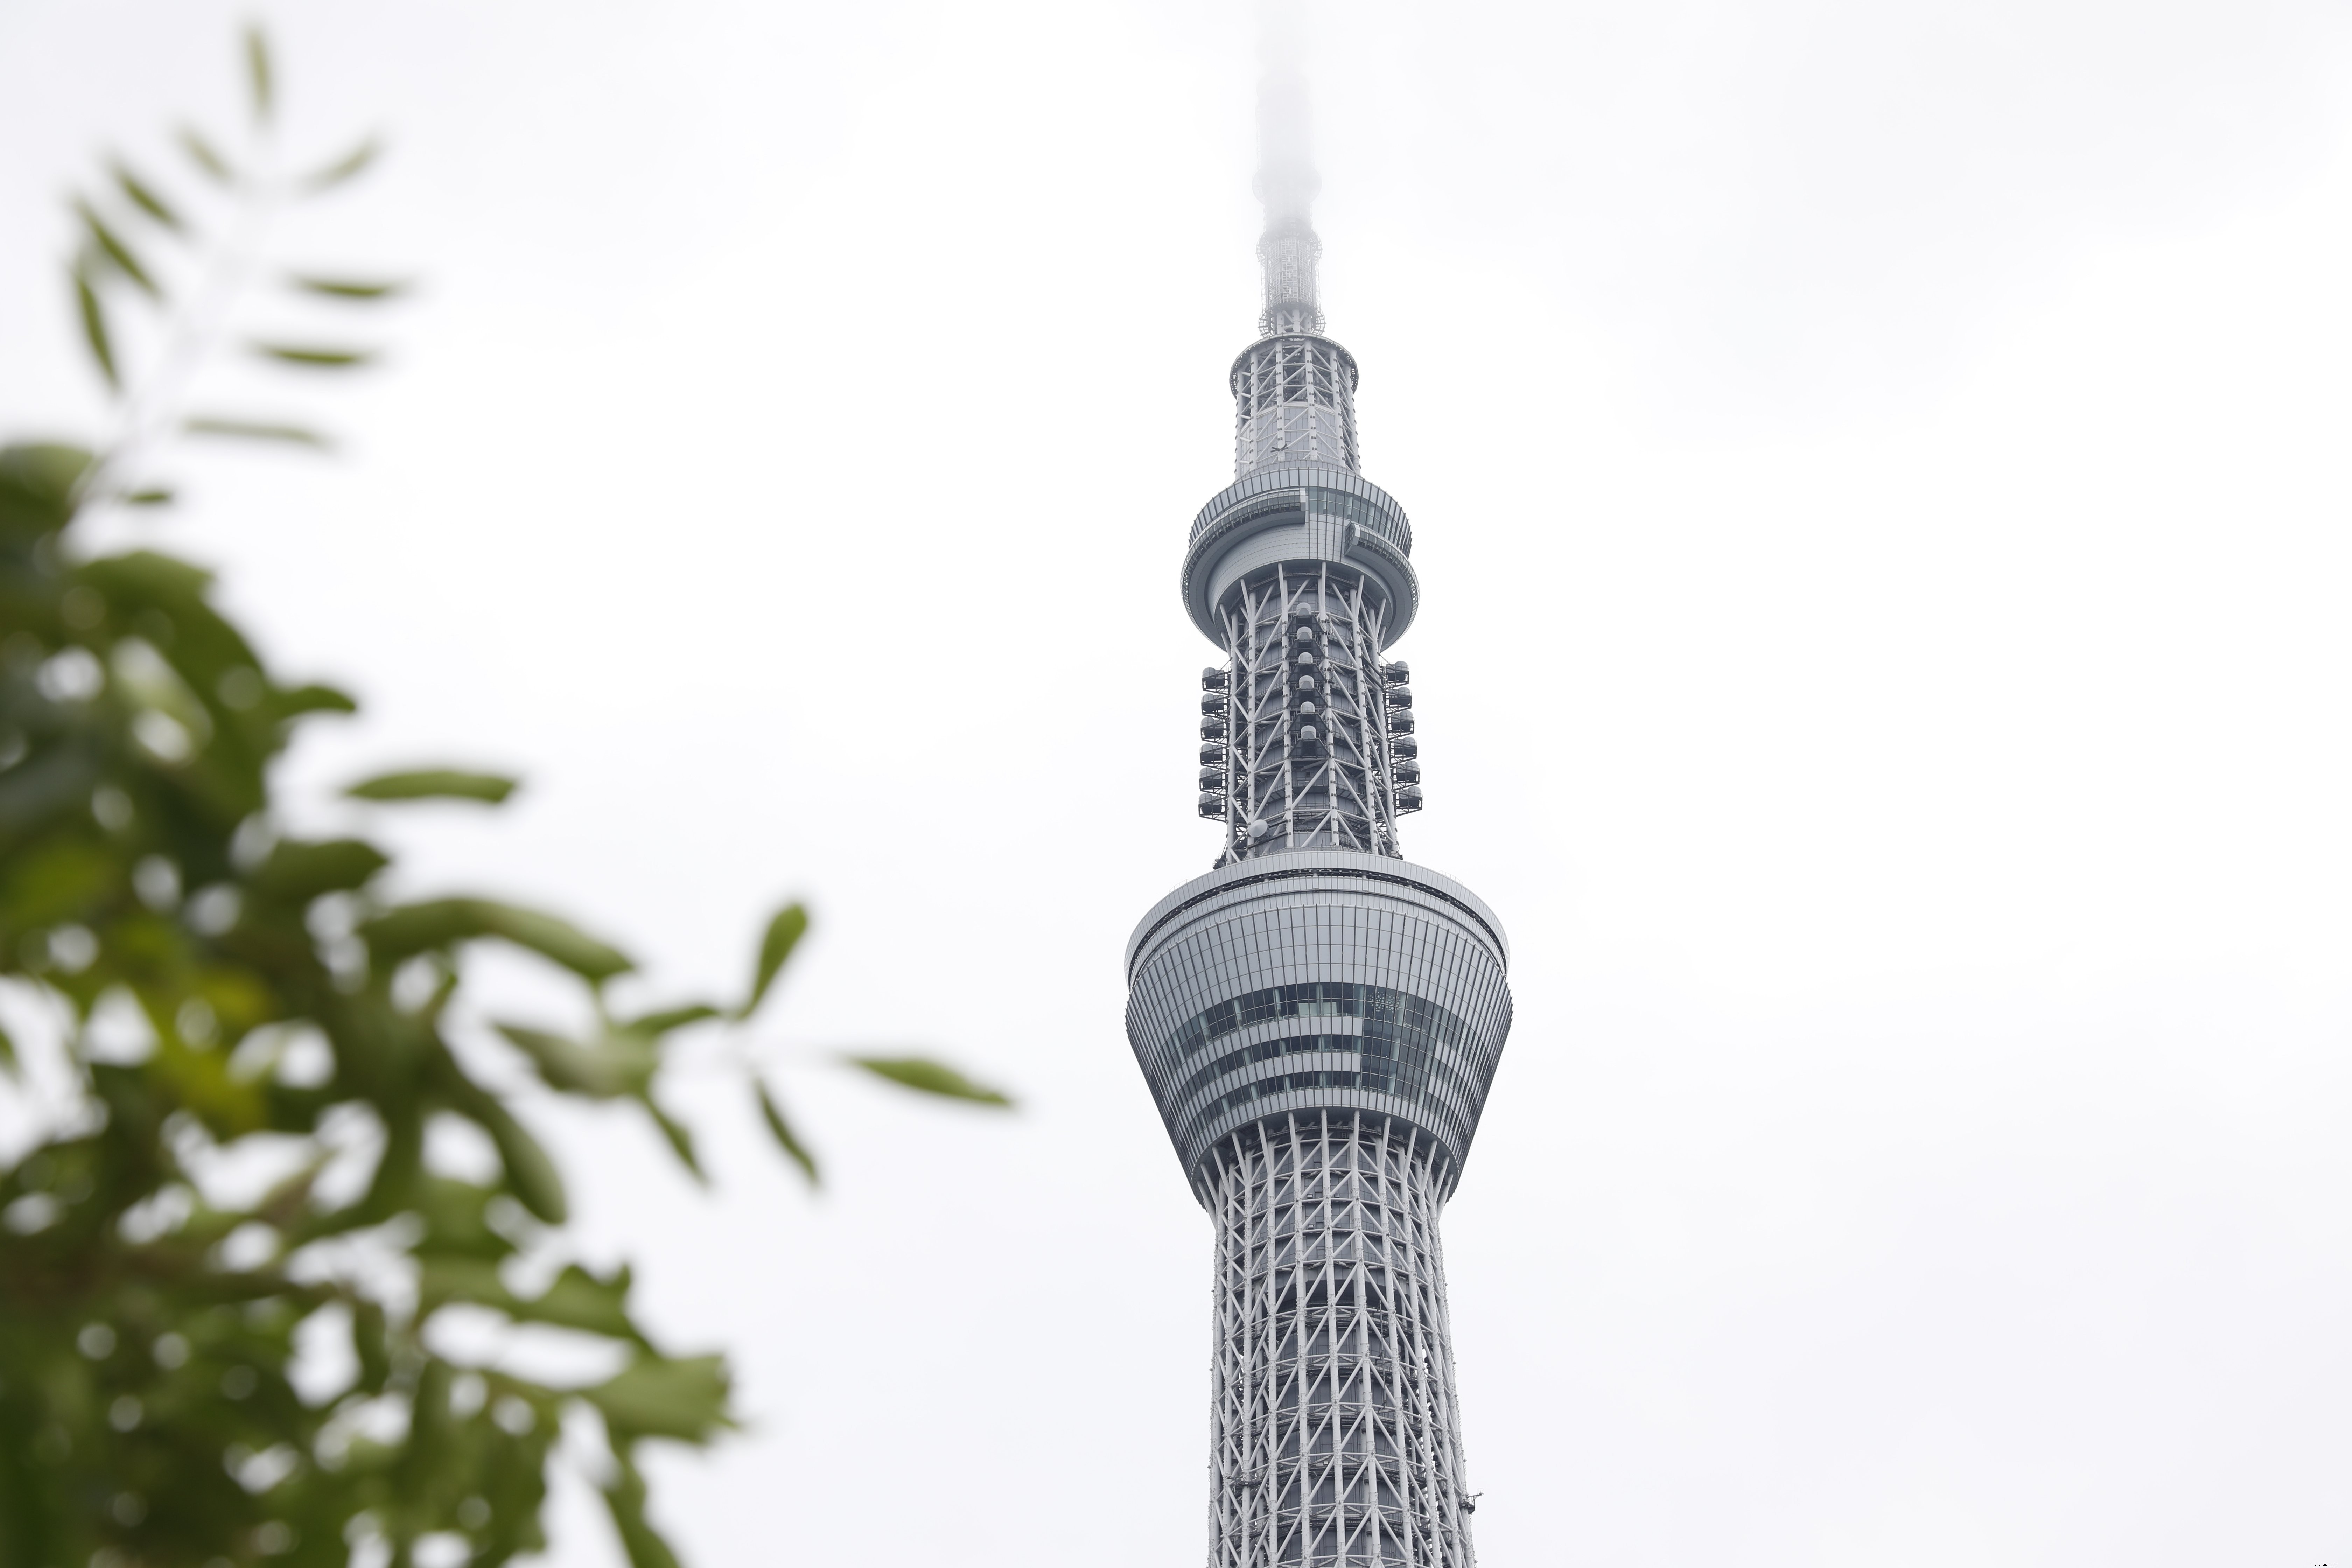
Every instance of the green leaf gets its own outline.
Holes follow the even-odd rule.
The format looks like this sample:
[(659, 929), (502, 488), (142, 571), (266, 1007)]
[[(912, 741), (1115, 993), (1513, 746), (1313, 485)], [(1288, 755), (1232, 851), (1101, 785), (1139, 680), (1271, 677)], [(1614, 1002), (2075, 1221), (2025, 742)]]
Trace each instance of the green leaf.
[(184, 231), (184, 221), (150, 184), (139, 177), (122, 161), (117, 160), (111, 163), (111, 171), (119, 187), (134, 205), (161, 225), (175, 232)]
[(136, 256), (87, 202), (77, 200), (75, 207), (94, 244), (110, 262), (152, 299), (162, 299), (162, 289)]
[(110, 389), (119, 390), (121, 384), (110, 336), (102, 303), (85, 269), (77, 268), (74, 278), (79, 317), (85, 342)]
[(621, 1030), (593, 1043), (584, 1043), (526, 1026), (493, 1022), (497, 1031), (529, 1056), (542, 1079), (553, 1089), (598, 1100), (642, 1095), (659, 1066), (658, 1049), (652, 1037)]
[(536, 952), (596, 984), (635, 968), (634, 962), (613, 947), (590, 937), (568, 922), (552, 915), (519, 907), (493, 903), (481, 906), (489, 918), (490, 934)]
[[(484, 1296), (480, 1285), (467, 1280), (462, 1286), (478, 1299), (502, 1304), (510, 1295), (498, 1280), (498, 1265), (516, 1251), (516, 1244), (489, 1221), (489, 1206), (499, 1195), (498, 1185), (434, 1174), (422, 1184), (416, 1213), (425, 1228), (412, 1246), (416, 1252), (485, 1268), (497, 1293)], [(461, 1114), (478, 1101), (476, 1095), (461, 1091), (449, 1096), (450, 1108)]]
[(371, 1223), (390, 1217), (410, 1206), (423, 1173), (423, 1121), (413, 1102), (408, 1104), (378, 1105), (386, 1123), (385, 1143), (368, 1189), (351, 1214)]
[(509, 1186), (518, 1201), (534, 1216), (549, 1225), (562, 1225), (568, 1217), (568, 1204), (560, 1171), (541, 1144), (502, 1104), (486, 1093), (465, 1107), (466, 1111), (488, 1132), (498, 1151)]
[(357, 838), (323, 841), (280, 841), (252, 875), (251, 885), (257, 895), (288, 903), (305, 904), (325, 893), (357, 889), (390, 863), (389, 858), (374, 846)]
[(168, 487), (154, 487), (127, 493), (121, 498), (125, 504), (136, 506), (156, 506), (172, 504), (175, 499), (175, 491)]
[(4, 1027), (0, 1027), (0, 1070), (12, 1079), (18, 1078), (19, 1067), (18, 1053), (13, 1038)]
[(380, 802), (391, 802), (426, 799), (465, 799), (495, 805), (502, 803), (519, 784), (514, 779), (485, 773), (444, 769), (409, 771), (379, 775), (351, 785), (343, 793), (350, 797)]
[(751, 992), (737, 1016), (747, 1019), (759, 1006), (810, 923), (805, 907), (796, 901), (779, 911), (771, 921), (762, 938)]
[(303, 445), (324, 450), (331, 445), (326, 437), (305, 427), (210, 416), (195, 416), (184, 420), (183, 430), (191, 435), (214, 436)]
[(646, 1437), (664, 1437), (702, 1446), (734, 1424), (729, 1414), (730, 1378), (723, 1358), (716, 1355), (675, 1359), (646, 1354), (608, 1382), (581, 1392), (602, 1413), (617, 1447)]
[(353, 301), (378, 301), (404, 292), (412, 285), (406, 280), (367, 281), (295, 274), (288, 278), (289, 286), (301, 291), (334, 299)]
[(79, 489), (95, 460), (87, 450), (54, 444), (33, 443), (0, 447), (0, 539), (20, 548), (65, 527), (73, 516)]
[(265, 32), (258, 23), (247, 27), (244, 39), (251, 105), (257, 121), (267, 122), (272, 118), (275, 106), (275, 78), (270, 51)]
[(602, 1490), (631, 1568), (680, 1568), (677, 1557), (646, 1517), (647, 1494), (645, 1480), (625, 1455), (616, 1455), (616, 1474), (612, 1483)]
[(320, 684), (310, 684), (277, 693), (273, 710), (280, 719), (318, 711), (347, 713), (357, 712), (357, 701), (338, 689)]
[(362, 1296), (352, 1302), (352, 1333), (355, 1356), (360, 1369), (357, 1387), (370, 1394), (381, 1392), (392, 1372), (391, 1342), (383, 1307)]
[(380, 141), (373, 136), (362, 141), (352, 151), (306, 177), (302, 183), (307, 190), (313, 193), (321, 192), (349, 181), (368, 168), (380, 154), (382, 148)]
[(1001, 1092), (973, 1082), (957, 1069), (929, 1058), (906, 1058), (845, 1057), (845, 1061), (876, 1076), (918, 1092), (999, 1107), (1010, 1107), (1013, 1101)]
[(689, 1131), (667, 1113), (648, 1093), (640, 1093), (637, 1098), (648, 1115), (661, 1131), (677, 1156), (698, 1183), (708, 1185), (708, 1177), (698, 1160)]
[(622, 1023), (621, 1027), (630, 1032), (658, 1037), (683, 1026), (723, 1016), (719, 1008), (704, 1004), (695, 1004), (653, 1012)]
[(374, 357), (374, 351), (298, 345), (253, 341), (247, 345), (257, 355), (281, 363), (307, 368), (354, 368), (370, 363)]
[(414, 953), (484, 938), (498, 938), (537, 952), (595, 984), (635, 967), (629, 958), (553, 915), (484, 899), (454, 898), (397, 907), (366, 923), (361, 931), (379, 958), (392, 963)]
[(182, 148), (202, 171), (223, 185), (233, 185), (239, 178), (233, 167), (218, 152), (210, 141), (193, 126), (183, 125), (176, 135)]
[(419, 1313), (427, 1315), (452, 1302), (462, 1302), (490, 1307), (503, 1311), (510, 1310), (515, 1298), (501, 1279), (497, 1259), (435, 1247), (429, 1228), (425, 1242), (418, 1248), (423, 1263), (417, 1281)]
[(783, 1152), (799, 1166), (812, 1188), (821, 1184), (818, 1168), (813, 1154), (796, 1135), (764, 1081), (754, 1078), (752, 1081), (758, 1104), (763, 1121)]
[(598, 1278), (576, 1263), (566, 1267), (552, 1284), (536, 1300), (515, 1300), (507, 1310), (515, 1319), (563, 1327), (646, 1344), (645, 1336), (626, 1312), (626, 1298), (631, 1286), (631, 1270), (624, 1264), (609, 1279)]
[(142, 601), (181, 613), (210, 614), (202, 599), (214, 579), (211, 573), (184, 561), (155, 552), (135, 551), (116, 556), (103, 557), (85, 563), (79, 574), (111, 598)]

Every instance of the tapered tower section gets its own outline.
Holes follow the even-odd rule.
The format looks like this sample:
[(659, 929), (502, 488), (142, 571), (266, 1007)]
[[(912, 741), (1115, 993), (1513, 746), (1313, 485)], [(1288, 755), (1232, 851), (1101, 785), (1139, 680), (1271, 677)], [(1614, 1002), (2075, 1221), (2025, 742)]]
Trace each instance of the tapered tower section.
[(1181, 575), (1184, 606), (1221, 658), (1202, 673), (1199, 808), (1223, 829), (1214, 869), (1160, 900), (1129, 940), (1128, 1034), (1190, 1184), (1217, 1227), (1209, 1562), (1215, 1568), (1465, 1568), (1474, 1561), (1437, 1223), (1468, 1152), (1511, 1021), (1507, 942), (1496, 916), (1468, 888), (1402, 858), (1397, 821), (1423, 805), (1408, 668), (1387, 656), (1419, 606), (1404, 510), (1359, 473), (1355, 359), (1323, 331), (1300, 88), (1276, 71), (1262, 100), (1265, 304), (1258, 338), (1234, 363), (1237, 478), (1194, 518)]

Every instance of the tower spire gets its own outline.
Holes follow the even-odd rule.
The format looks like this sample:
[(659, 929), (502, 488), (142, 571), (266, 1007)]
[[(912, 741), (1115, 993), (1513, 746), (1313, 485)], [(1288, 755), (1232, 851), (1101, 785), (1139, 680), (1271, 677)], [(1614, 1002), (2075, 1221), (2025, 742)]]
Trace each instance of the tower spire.
[(1311, 153), (1309, 100), (1294, 6), (1268, 0), (1258, 104), (1260, 162), (1254, 187), (1265, 209), (1265, 227), (1258, 247), (1264, 281), (1259, 338), (1236, 358), (1229, 380), (1236, 403), (1236, 477), (1243, 479), (1267, 469), (1304, 465), (1357, 472), (1360, 463), (1353, 398), (1359, 377), (1355, 361), (1342, 346), (1324, 336), (1318, 273), (1322, 247), (1312, 222), (1312, 204), (1320, 185)]
[(1322, 247), (1312, 224), (1311, 207), (1320, 184), (1311, 155), (1309, 102), (1306, 79), (1292, 49), (1271, 47), (1259, 94), (1260, 164), (1255, 186), (1266, 216), (1258, 250), (1263, 270), (1264, 306), (1259, 321), (1260, 334), (1321, 333), (1326, 321), (1318, 301), (1318, 269)]

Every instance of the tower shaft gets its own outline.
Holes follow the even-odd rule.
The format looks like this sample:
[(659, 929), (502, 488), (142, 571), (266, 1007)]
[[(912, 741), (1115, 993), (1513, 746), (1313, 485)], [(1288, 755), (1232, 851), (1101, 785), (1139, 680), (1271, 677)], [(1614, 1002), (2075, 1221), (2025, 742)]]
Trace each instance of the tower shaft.
[(1241, 478), (1283, 463), (1313, 464), (1357, 472), (1360, 462), (1354, 397), (1360, 374), (1353, 357), (1335, 341), (1300, 329), (1291, 329), (1255, 342), (1237, 358), (1228, 378), (1236, 406), (1236, 473)]
[(1217, 1224), (1215, 1378), (1211, 1563), (1214, 1568), (1312, 1563), (1365, 1568), (1399, 1563), (1466, 1568), (1471, 1559), (1437, 1218), (1443, 1196), (1413, 1130), (1384, 1119), (1329, 1110), (1288, 1115), (1219, 1149), (1209, 1202)]
[(1187, 1179), (1216, 1226), (1210, 1568), (1472, 1568), (1469, 1514), (1437, 1223), (1463, 1170), (1511, 1023), (1507, 945), (1496, 917), (1468, 888), (1402, 858), (1397, 821), (1423, 805), (1413, 699), (1405, 665), (1387, 657), (1420, 605), (1411, 526), (1401, 505), (1360, 474), (1354, 357), (1323, 332), (1303, 85), (1294, 69), (1271, 68), (1261, 95), (1264, 306), (1259, 337), (1233, 362), (1236, 479), (1194, 518), (1181, 576), (1186, 611), (1222, 659), (1202, 673), (1199, 811), (1224, 830), (1214, 868), (1160, 900), (1129, 942), (1127, 1032)]
[(1395, 842), (1396, 787), (1391, 778), (1390, 718), (1378, 652), (1388, 609), (1373, 582), (1340, 562), (1309, 565), (1277, 563), (1248, 574), (1219, 609), (1225, 650), (1225, 779), (1230, 858), (1296, 848), (1343, 848), (1385, 853)]

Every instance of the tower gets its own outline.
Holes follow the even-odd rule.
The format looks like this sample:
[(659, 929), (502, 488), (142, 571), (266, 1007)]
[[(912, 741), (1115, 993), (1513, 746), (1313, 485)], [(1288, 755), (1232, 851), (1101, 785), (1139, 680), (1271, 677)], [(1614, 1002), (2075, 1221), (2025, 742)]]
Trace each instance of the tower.
[(1222, 658), (1202, 678), (1199, 812), (1224, 827), (1215, 868), (1156, 903), (1128, 942), (1129, 1037), (1192, 1187), (1216, 1226), (1210, 1568), (1467, 1568), (1474, 1561), (1437, 1222), (1465, 1160), (1511, 1021), (1507, 940), (1492, 910), (1464, 885), (1402, 858), (1396, 822), (1423, 805), (1408, 667), (1387, 657), (1419, 605), (1403, 508), (1359, 473), (1355, 359), (1322, 330), (1303, 87), (1295, 72), (1276, 68), (1261, 93), (1264, 308), (1257, 337), (1233, 363), (1237, 478), (1193, 519), (1180, 580), (1186, 611)]

